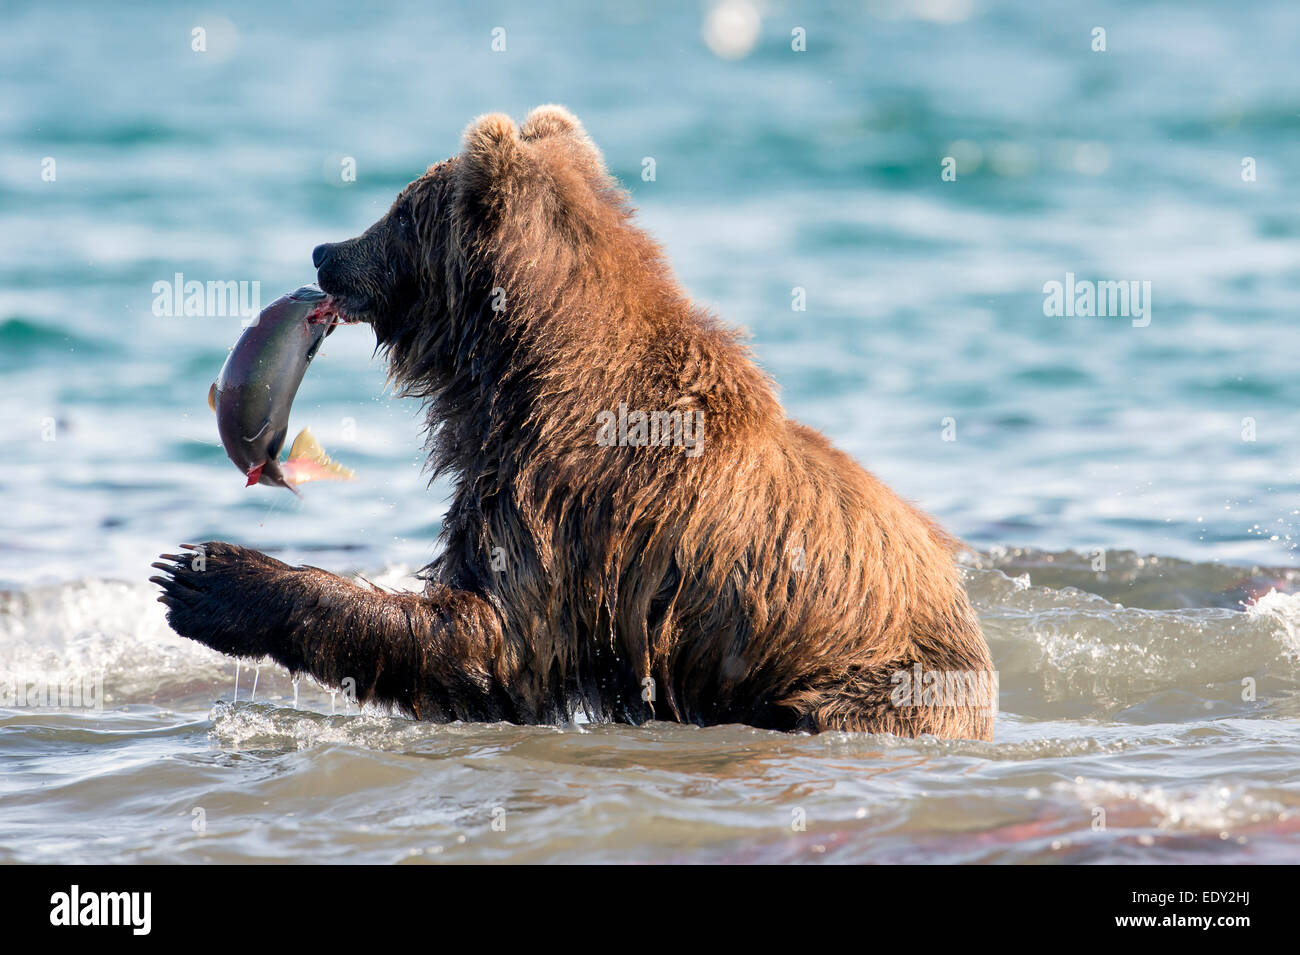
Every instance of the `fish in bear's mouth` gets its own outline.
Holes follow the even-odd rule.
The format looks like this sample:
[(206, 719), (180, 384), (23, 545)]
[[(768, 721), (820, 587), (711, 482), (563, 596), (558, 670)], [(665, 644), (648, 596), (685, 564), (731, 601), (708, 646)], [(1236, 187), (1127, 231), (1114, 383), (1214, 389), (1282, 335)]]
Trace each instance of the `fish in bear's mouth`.
[(247, 477), (247, 483), (285, 487), (297, 493), (295, 485), (311, 480), (350, 480), (353, 472), (331, 461), (307, 429), (303, 429), (291, 446), (288, 460), (281, 462), (279, 456), (288, 432), (288, 421), (293, 401), (304, 374), (323, 341), (337, 325), (351, 322), (318, 287), (306, 285), (277, 299), (258, 314), (256, 321), (244, 328), (208, 392), (208, 404), (217, 417), (218, 433), (229, 458)]
[(353, 310), (345, 308), (338, 298), (327, 293), (325, 298), (305, 319), (310, 324), (328, 323), (329, 327), (326, 332), (327, 337), (339, 325), (357, 324), (362, 318), (353, 317)]

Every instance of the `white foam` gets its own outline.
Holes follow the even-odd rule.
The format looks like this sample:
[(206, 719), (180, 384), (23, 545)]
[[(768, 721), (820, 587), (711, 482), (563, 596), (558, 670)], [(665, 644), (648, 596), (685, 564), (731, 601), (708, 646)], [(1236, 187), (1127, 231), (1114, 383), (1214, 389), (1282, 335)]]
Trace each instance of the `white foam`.
[(1171, 792), (1159, 785), (1145, 786), (1133, 783), (1119, 783), (1105, 780), (1091, 781), (1077, 779), (1072, 782), (1055, 784), (1053, 790), (1068, 795), (1090, 809), (1100, 808), (1107, 811), (1109, 825), (1114, 825), (1124, 808), (1133, 808), (1148, 815), (1155, 829), (1228, 832), (1237, 827), (1288, 818), (1289, 811), (1279, 803), (1257, 797), (1239, 786), (1213, 784), (1185, 792)]
[(1250, 616), (1275, 622), (1278, 626), (1278, 631), (1285, 639), (1290, 649), (1295, 652), (1300, 652), (1300, 593), (1285, 594), (1271, 589), (1267, 594), (1246, 607), (1246, 613)]

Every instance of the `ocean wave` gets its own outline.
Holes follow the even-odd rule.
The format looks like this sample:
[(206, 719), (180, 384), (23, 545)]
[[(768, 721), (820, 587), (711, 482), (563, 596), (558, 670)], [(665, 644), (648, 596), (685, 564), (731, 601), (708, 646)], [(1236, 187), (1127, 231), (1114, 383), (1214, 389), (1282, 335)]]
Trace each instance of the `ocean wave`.
[[(1090, 585), (1113, 594), (1121, 584), (1140, 590), (1146, 575), (1160, 580), (1164, 591), (1145, 590), (1148, 604), (1186, 599), (1195, 588), (1212, 598), (1219, 582), (1240, 579), (1243, 569), (1112, 554), (1107, 580), (1100, 580), (1075, 553), (1020, 552), (979, 556), (966, 570), (969, 590), (999, 670), (1002, 720), (1100, 720), (1152, 724), (1236, 717), (1275, 717), (1300, 715), (1300, 594), (1269, 591), (1237, 611), (1223, 606), (1164, 608), (1126, 606), (1082, 588)], [(260, 702), (282, 704), (294, 700), (316, 712), (338, 712), (339, 701), (305, 680), (295, 687), (282, 667), (248, 662), (239, 667), (239, 696), (235, 695), (235, 662), (171, 632), (153, 586), (145, 582), (87, 580), (0, 593), (0, 681), (39, 680), (55, 683), (89, 675), (101, 675), (105, 703), (187, 703), (202, 699), (251, 700), (255, 679)], [(419, 589), (411, 567), (398, 564), (364, 577), (382, 586)], [(232, 742), (261, 733), (278, 738), (287, 734), (271, 725), (240, 727), (228, 719), (222, 723)], [(1037, 586), (1027, 566), (1048, 568), (1056, 586)], [(1290, 572), (1263, 572), (1257, 578), (1282, 582)], [(318, 737), (327, 732), (312, 723), (303, 730)]]

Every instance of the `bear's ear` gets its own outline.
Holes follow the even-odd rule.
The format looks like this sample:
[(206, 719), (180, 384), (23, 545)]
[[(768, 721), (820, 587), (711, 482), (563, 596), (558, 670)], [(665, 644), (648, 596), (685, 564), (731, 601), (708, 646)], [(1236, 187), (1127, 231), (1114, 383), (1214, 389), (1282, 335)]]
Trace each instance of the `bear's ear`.
[(556, 135), (575, 134), (585, 137), (585, 133), (577, 118), (566, 107), (556, 104), (544, 104), (531, 111), (521, 129), (522, 137), (531, 141)]
[(600, 176), (604, 173), (604, 159), (599, 149), (587, 134), (580, 121), (566, 107), (556, 104), (544, 104), (533, 109), (520, 130), (524, 140), (544, 146), (548, 146), (562, 142), (567, 148), (569, 155), (580, 162), (591, 175)]
[(532, 161), (512, 119), (504, 114), (494, 113), (479, 117), (466, 128), (463, 139), (463, 147), (459, 162), (464, 182), (474, 194), (482, 195), (491, 190), (494, 185), (518, 177), (528, 169)]

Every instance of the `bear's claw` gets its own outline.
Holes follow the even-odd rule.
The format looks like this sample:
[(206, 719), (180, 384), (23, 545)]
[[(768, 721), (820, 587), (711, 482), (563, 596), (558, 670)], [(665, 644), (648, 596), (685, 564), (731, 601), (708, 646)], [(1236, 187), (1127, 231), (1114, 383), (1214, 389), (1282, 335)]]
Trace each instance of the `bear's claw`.
[(259, 656), (267, 653), (266, 638), (268, 621), (256, 610), (267, 572), (284, 565), (260, 553), (222, 542), (213, 541), (198, 545), (180, 545), (187, 553), (164, 553), (151, 566), (163, 573), (148, 578), (163, 589), (157, 600), (167, 606), (167, 621), (179, 635), (198, 641), (225, 654)]

